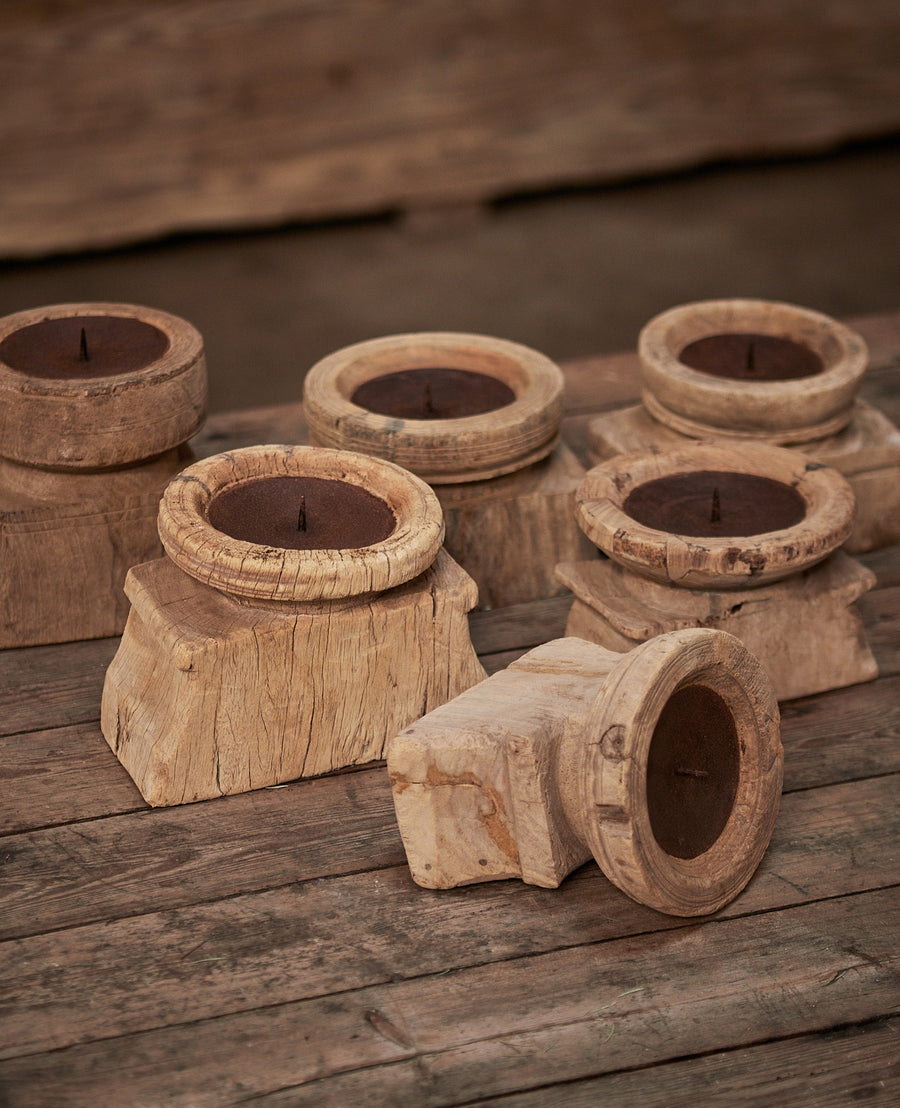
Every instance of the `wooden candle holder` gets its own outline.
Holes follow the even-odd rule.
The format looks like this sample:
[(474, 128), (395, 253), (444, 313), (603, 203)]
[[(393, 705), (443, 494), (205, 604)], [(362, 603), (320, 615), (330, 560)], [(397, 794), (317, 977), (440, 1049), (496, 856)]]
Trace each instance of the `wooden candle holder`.
[(631, 897), (663, 912), (688, 916), (712, 913), (736, 896), (755, 872), (770, 839), (780, 802), (783, 762), (778, 708), (774, 692), (757, 659), (733, 636), (712, 630), (694, 629), (665, 634), (623, 656), (576, 638), (559, 639), (536, 648), (480, 685), (426, 716), (391, 740), (388, 765), (399, 825), (413, 879), (434, 889), (513, 876), (543, 887), (557, 887), (566, 875), (593, 856), (608, 878)]
[(182, 445), (201, 424), (206, 412), (206, 372), (202, 338), (185, 320), (153, 309), (124, 304), (91, 303), (59, 305), (22, 312), (0, 319), (0, 547), (4, 571), (0, 583), (0, 648), (112, 636), (121, 632), (128, 612), (123, 585), (128, 568), (161, 553), (156, 523), (159, 500), (168, 481), (192, 456)]
[[(469, 639), (467, 616), (477, 597), (474, 583), (441, 548), (443, 529), (440, 506), (425, 482), (388, 462), (347, 452), (304, 447), (262, 446), (222, 454), (190, 466), (168, 486), (159, 509), (159, 529), (167, 556), (131, 570), (125, 585), (132, 607), (121, 644), (106, 676), (100, 721), (105, 738), (151, 805), (170, 805), (245, 791), (380, 759), (388, 736), (486, 676)], [(291, 534), (279, 532), (285, 496)], [(271, 500), (261, 506), (254, 498), (269, 491)], [(290, 548), (286, 543), (307, 541), (312, 548)]]
[(900, 541), (900, 432), (883, 414), (855, 397), (868, 361), (867, 347), (859, 334), (825, 315), (788, 304), (756, 300), (720, 300), (683, 305), (660, 314), (643, 327), (638, 344), (644, 385), (642, 404), (595, 417), (589, 424), (589, 449), (594, 462), (651, 448), (666, 450), (690, 439), (735, 439), (795, 447), (814, 460), (839, 470), (849, 480), (857, 501), (857, 520), (845, 546), (849, 552), (862, 552)]
[(554, 575), (554, 566), (560, 560), (591, 557), (592, 550), (574, 522), (574, 494), (585, 470), (558, 437), (563, 409), (563, 377), (558, 367), (543, 355), (522, 345), (484, 336), (450, 333), (420, 333), (384, 337), (345, 348), (326, 357), (310, 370), (304, 385), (304, 404), (312, 442), (386, 457), (416, 473), (434, 487), (447, 521), (446, 548), (478, 583), (480, 607), (502, 606), (560, 594), (564, 591)]
[[(692, 443), (663, 453), (647, 452), (620, 456), (589, 471), (578, 492), (579, 524), (610, 560), (557, 566), (559, 576), (575, 594), (565, 632), (622, 652), (657, 634), (692, 626), (715, 627), (735, 634), (765, 664), (779, 699), (788, 699), (872, 679), (878, 674), (854, 601), (875, 584), (874, 574), (838, 549), (852, 528), (854, 500), (850, 485), (837, 471), (812, 462), (797, 452), (775, 447), (733, 443)], [(697, 500), (710, 515), (695, 522), (692, 516)], [(685, 475), (703, 494), (677, 486)]]

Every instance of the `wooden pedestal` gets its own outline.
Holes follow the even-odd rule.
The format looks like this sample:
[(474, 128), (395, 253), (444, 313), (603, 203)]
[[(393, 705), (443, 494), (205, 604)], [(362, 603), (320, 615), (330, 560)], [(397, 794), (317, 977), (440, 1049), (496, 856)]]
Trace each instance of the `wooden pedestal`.
[(868, 646), (855, 600), (875, 585), (875, 574), (839, 550), (817, 566), (767, 585), (743, 589), (691, 589), (651, 580), (609, 559), (557, 566), (558, 577), (575, 595), (565, 632), (613, 650), (626, 651), (654, 636), (685, 627), (707, 627), (730, 632), (761, 660), (781, 701), (874, 679), (878, 674), (876, 662)]
[(434, 490), (443, 509), (446, 526), (445, 547), (476, 581), (480, 608), (499, 607), (562, 594), (565, 589), (553, 572), (558, 561), (589, 559), (597, 551), (577, 526), (574, 512), (576, 491), (584, 475), (584, 469), (566, 445), (559, 443), (549, 457), (514, 473), (483, 481), (435, 485)]
[(172, 450), (145, 464), (97, 473), (50, 471), (18, 465), (0, 458), (0, 594), (0, 648), (106, 637), (122, 633), (129, 612), (123, 585), (128, 568), (159, 556), (162, 549), (157, 530), (158, 503), (169, 480), (193, 459), (189, 450)]
[[(469, 637), (467, 614), (478, 598), (474, 582), (441, 548), (443, 525), (438, 501), (425, 483), (392, 463), (348, 452), (289, 446), (261, 446), (225, 453), (194, 464), (169, 483), (159, 508), (159, 530), (167, 557), (132, 569), (125, 584), (132, 607), (119, 649), (106, 675), (100, 725), (109, 744), (151, 805), (177, 804), (260, 788), (382, 758), (386, 738), (422, 714), (485, 677)], [(282, 490), (293, 538), (301, 532), (317, 536), (312, 545), (275, 545), (282, 517), (276, 500), (220, 518), (221, 503), (262, 485)], [(359, 518), (379, 503), (391, 523), (385, 531), (368, 523), (361, 541), (350, 541)], [(246, 519), (264, 533), (256, 540), (239, 537)]]
[(102, 703), (102, 731), (113, 750), (151, 805), (172, 805), (255, 789), (383, 758), (385, 741), (408, 723), (485, 677), (468, 636), (467, 612), (475, 605), (475, 587), (470, 580), (443, 551), (430, 569), (411, 582), (368, 599), (259, 607), (237, 601), (191, 578), (165, 558), (132, 569), (125, 588), (133, 607), (120, 648), (107, 674)]
[(104, 637), (121, 633), (128, 612), (123, 587), (128, 568), (162, 553), (156, 525), (159, 500), (170, 478), (193, 459), (184, 444), (203, 422), (208, 397), (203, 338), (189, 322), (164, 312), (126, 303), (57, 304), (0, 318), (0, 648)]
[(673, 915), (698, 915), (714, 911), (740, 892), (756, 868), (771, 837), (780, 798), (783, 759), (776, 699), (759, 663), (733, 636), (696, 629), (664, 635), (623, 656), (575, 638), (557, 640), (533, 650), (501, 672), (413, 724), (389, 743), (388, 764), (397, 815), (412, 876), (422, 886), (437, 888), (510, 877), (551, 888), (593, 855), (608, 878), (637, 900)]
[[(850, 421), (842, 430), (825, 438), (796, 445), (796, 449), (817, 462), (835, 468), (847, 478), (856, 496), (857, 514), (852, 532), (844, 547), (852, 553), (859, 553), (900, 542), (900, 432), (881, 412), (862, 401), (856, 401)], [(588, 425), (589, 449), (592, 462), (601, 462), (620, 454), (651, 449), (666, 450), (693, 440), (653, 418), (642, 404), (595, 416)], [(728, 430), (716, 431), (717, 440), (729, 441)]]

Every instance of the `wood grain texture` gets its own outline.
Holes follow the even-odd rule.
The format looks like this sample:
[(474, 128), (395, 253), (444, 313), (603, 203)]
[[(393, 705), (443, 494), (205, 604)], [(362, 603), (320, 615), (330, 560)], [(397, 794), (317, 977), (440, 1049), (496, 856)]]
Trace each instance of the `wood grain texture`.
[[(481, 481), (521, 470), (547, 456), (556, 443), (563, 411), (564, 378), (558, 366), (540, 352), (523, 345), (491, 336), (450, 332), (421, 332), (381, 337), (340, 349), (320, 360), (308, 372), (304, 381), (304, 408), (312, 444), (376, 455), (396, 462), (434, 485)], [(514, 395), (510, 402), (480, 413), (456, 418), (399, 418), (363, 407), (354, 399), (357, 389), (391, 373), (436, 367), (483, 374), (505, 385)]]
[[(588, 471), (576, 494), (576, 511), (580, 527), (613, 562), (655, 582), (693, 590), (746, 590), (768, 585), (814, 567), (844, 543), (851, 533), (856, 504), (848, 482), (836, 469), (810, 462), (803, 454), (759, 443), (684, 440), (682, 444), (663, 451), (647, 450), (614, 457)], [(682, 492), (677, 509), (659, 521), (631, 508), (631, 500), (654, 482), (703, 473), (720, 473), (723, 482), (731, 478), (750, 478), (749, 493), (731, 493), (733, 499), (749, 497), (768, 505), (758, 479), (771, 480), (797, 493), (799, 516), (789, 523), (767, 509), (734, 534), (720, 528), (691, 530), (697, 520), (689, 514), (689, 498)], [(732, 517), (741, 526), (740, 504), (736, 504)], [(723, 489), (723, 508), (727, 503), (728, 491)]]
[[(226, 1011), (246, 1011), (262, 1003), (287, 1003), (331, 993), (339, 986), (355, 988), (540, 954), (565, 946), (584, 946), (679, 926), (677, 919), (665, 920), (621, 894), (591, 864), (568, 880), (558, 895), (539, 890), (524, 903), (509, 884), (490, 884), (468, 895), (435, 895), (410, 889), (404, 867), (391, 867), (325, 880), (296, 882), (219, 902), (166, 910), (0, 943), (0, 981), (10, 1005), (0, 1057), (71, 1046), (77, 1042), (186, 1023)], [(772, 848), (750, 888), (717, 918), (750, 916), (762, 906), (786, 908), (819, 900), (836, 890), (863, 892), (897, 880), (898, 870), (889, 845), (898, 831), (898, 817), (889, 797), (897, 779), (880, 779), (860, 791), (849, 785), (798, 793), (788, 800)], [(78, 1000), (102, 959), (104, 977), (91, 988), (95, 1004), (85, 1013)], [(857, 835), (864, 839), (865, 850), (854, 859), (851, 845)], [(814, 876), (805, 860), (812, 851), (821, 861)], [(354, 938), (364, 929), (372, 936), (364, 948)], [(488, 952), (484, 940), (493, 923), (493, 938)]]
[(407, 723), (480, 681), (484, 675), (469, 638), (466, 614), (476, 602), (475, 584), (442, 549), (432, 566), (404, 585), (345, 601), (269, 606), (241, 603), (190, 577), (166, 557), (133, 569), (127, 586), (132, 608), (119, 651), (108, 669), (102, 698), (101, 725), (105, 739), (152, 805), (180, 804), (261, 788), (383, 758), (386, 742)]
[[(869, 356), (861, 335), (819, 312), (789, 304), (762, 300), (736, 299), (703, 301), (672, 307), (644, 324), (638, 340), (646, 408), (659, 421), (694, 438), (715, 437), (720, 430), (733, 437), (762, 440), (777, 445), (808, 442), (839, 432), (847, 423)], [(682, 351), (693, 342), (730, 333), (746, 333), (789, 340), (816, 356), (820, 371), (786, 380), (735, 379), (693, 369), (682, 361)]]
[(129, 608), (124, 589), (125, 578), (130, 568), (163, 553), (156, 525), (159, 502), (167, 484), (191, 458), (174, 449), (150, 461), (104, 472), (59, 472), (14, 465), (0, 458), (0, 558), (5, 569), (0, 584), (0, 649), (109, 637), (123, 632)]
[(588, 559), (596, 557), (596, 548), (578, 527), (575, 515), (575, 495), (585, 471), (566, 444), (559, 442), (548, 457), (524, 469), (486, 481), (434, 486), (443, 510), (446, 527), (445, 548), (472, 577), (478, 586), (480, 608), (499, 608), (554, 598), (567, 592), (555, 576), (555, 565), (572, 557)]
[(842, 3), (809, 0), (721, 5), (712, 12), (687, 0), (660, 7), (617, 1), (602, 8), (543, 0), (404, 5), (392, 0), (347, 0), (326, 6), (307, 0), (234, 0), (226, 6), (169, 0), (150, 9), (136, 0), (84, 1), (56, 7), (7, 6), (0, 27), (4, 82), (1, 254), (18, 255), (113, 244), (182, 229), (248, 225), (474, 199), (574, 183), (597, 182), (720, 159), (818, 150), (852, 138), (892, 133), (900, 122), (896, 6), (885, 0), (850, 10)]
[[(645, 1108), (692, 1108), (699, 1098), (748, 1105), (783, 1096), (797, 1103), (807, 1100), (825, 1108), (839, 1108), (856, 1101), (878, 1102), (893, 1095), (900, 1073), (895, 1042), (900, 1031), (897, 1020), (878, 1020), (858, 1026), (803, 1036), (740, 1051), (718, 1052), (709, 1056), (671, 1063), (654, 1069), (650, 1082), (646, 1071), (622, 1073), (478, 1101), (487, 1108), (544, 1108), (550, 1095), (556, 1108), (593, 1108), (601, 1102), (606, 1108), (631, 1108), (637, 1101)], [(298, 1092), (261, 1098), (258, 1103), (273, 1108), (280, 1103), (311, 1104), (313, 1095), (326, 1091), (313, 1085), (304, 1096)], [(349, 1097), (356, 1081), (352, 1075), (341, 1090)], [(341, 1096), (339, 1080), (334, 1080), (328, 1094)]]
[[(556, 887), (568, 873), (592, 855), (610, 880), (632, 897), (663, 912), (687, 916), (713, 913), (736, 896), (753, 874), (771, 837), (781, 792), (783, 757), (775, 692), (757, 660), (732, 637), (695, 628), (659, 636), (623, 656), (573, 637), (551, 641), (401, 731), (388, 746), (387, 761), (399, 824), (412, 875), (423, 888), (447, 888), (513, 876), (542, 887)], [(735, 755), (734, 780), (726, 811), (715, 818), (708, 804), (709, 790), (695, 789), (691, 803), (677, 811), (678, 839), (662, 840), (650, 766), (664, 711), (677, 691), (700, 682), (722, 707), (721, 729), (734, 728)], [(722, 772), (720, 748), (698, 777), (715, 778)], [(677, 768), (666, 777), (665, 797), (678, 793)], [(703, 845), (684, 850), (684, 835), (704, 836)]]
[[(88, 1094), (96, 1105), (159, 1100), (165, 1090), (172, 1091), (171, 1065), (177, 1059), (179, 1101), (200, 1106), (361, 1070), (374, 1097), (380, 1077), (391, 1083), (379, 1091), (394, 1103), (443, 1104), (677, 1058), (879, 1016), (895, 994), (898, 976), (894, 941), (898, 908), (891, 891), (879, 891), (722, 922), (711, 928), (625, 938), (394, 982), (386, 982), (326, 997), (295, 1001), (164, 1029), (153, 1029), (44, 1054), (28, 1055), (0, 1063), (0, 1077), (13, 1104), (81, 1103)], [(382, 1066), (418, 1056), (416, 1086), (405, 1090)], [(622, 981), (621, 966), (639, 961), (644, 972), (639, 982)], [(864, 909), (870, 926), (864, 939), (858, 934), (857, 913)], [(749, 997), (745, 985), (748, 976), (755, 984)], [(731, 955), (741, 949), (739, 965)]]
[(621, 652), (653, 636), (681, 627), (706, 626), (733, 633), (762, 661), (781, 701), (871, 680), (878, 675), (878, 664), (868, 641), (858, 602), (874, 584), (874, 574), (839, 550), (822, 564), (797, 576), (758, 588), (719, 590), (685, 589), (648, 580), (609, 560), (558, 566), (558, 573), (576, 595), (566, 623), (566, 635), (576, 635)]

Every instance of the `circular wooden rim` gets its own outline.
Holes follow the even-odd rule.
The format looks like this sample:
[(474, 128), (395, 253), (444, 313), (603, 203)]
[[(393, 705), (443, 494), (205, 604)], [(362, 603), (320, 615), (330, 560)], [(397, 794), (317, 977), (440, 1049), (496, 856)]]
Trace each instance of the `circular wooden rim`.
[[(679, 432), (700, 438), (720, 432), (787, 443), (810, 441), (841, 430), (851, 418), (855, 397), (868, 361), (868, 348), (860, 335), (827, 315), (787, 303), (750, 299), (726, 299), (694, 302), (669, 309), (650, 320), (640, 332), (638, 347), (644, 385), (644, 404), (655, 418)], [(679, 360), (678, 354), (688, 343), (718, 333), (749, 331), (792, 339), (817, 352), (825, 367), (821, 374), (792, 380), (755, 382), (721, 378), (693, 369)]]
[[(304, 382), (304, 406), (312, 442), (325, 446), (354, 450), (385, 457), (413, 471), (433, 485), (485, 479), (524, 468), (549, 454), (557, 441), (563, 410), (563, 377), (560, 368), (543, 354), (520, 344), (481, 335), (447, 332), (421, 332), (387, 336), (349, 346), (330, 354), (311, 368)], [(515, 402), (479, 415), (443, 420), (405, 420), (374, 413), (353, 403), (350, 398), (360, 384), (391, 372), (437, 365), (449, 368), (479, 371), (505, 382), (516, 395)]]
[[(850, 536), (857, 506), (851, 486), (837, 470), (816, 463), (797, 451), (769, 445), (694, 441), (665, 452), (647, 451), (617, 456), (587, 472), (576, 493), (576, 515), (583, 532), (613, 560), (638, 573), (666, 583), (688, 587), (748, 587), (767, 584), (821, 561)], [(723, 537), (682, 536), (650, 528), (629, 516), (622, 507), (632, 489), (648, 481), (671, 474), (706, 470), (726, 470), (771, 478), (794, 488), (808, 505), (804, 519), (792, 527), (755, 536)]]
[[(710, 629), (693, 629), (663, 634), (637, 647), (616, 664), (588, 714), (585, 747), (579, 780), (585, 811), (595, 814), (586, 823), (589, 847), (606, 876), (631, 897), (658, 910), (681, 916), (705, 915), (720, 909), (743, 889), (759, 865), (770, 840), (779, 807), (783, 773), (779, 710), (773, 687), (757, 658), (733, 635)], [(659, 846), (652, 831), (647, 800), (646, 773), (649, 750), (658, 718), (671, 695), (687, 685), (702, 685), (720, 695), (734, 718), (740, 745), (739, 775), (736, 796), (726, 825), (712, 847), (692, 859), (672, 857)]]
[(53, 305), (19, 312), (0, 319), (0, 342), (14, 331), (49, 320), (81, 316), (113, 316), (140, 320), (160, 330), (168, 339), (168, 349), (160, 358), (142, 369), (96, 378), (38, 378), (18, 371), (0, 361), (0, 454), (22, 464), (61, 469), (87, 469), (115, 467), (154, 456), (185, 442), (202, 424), (207, 411), (207, 377), (202, 334), (183, 318), (159, 310), (131, 304), (91, 302)]
[[(415, 578), (433, 563), (444, 536), (443, 515), (435, 493), (422, 481), (393, 463), (349, 452), (301, 446), (263, 445), (223, 453), (190, 465), (168, 485), (159, 508), (159, 533), (167, 554), (186, 573), (220, 591), (239, 597), (277, 601), (331, 600), (383, 591)], [(215, 495), (226, 488), (257, 478), (275, 476), (312, 476), (343, 481), (366, 489), (385, 500), (397, 519), (396, 529), (383, 541), (366, 547), (341, 550), (291, 550), (267, 547), (235, 539), (213, 528), (208, 519), (208, 505)]]

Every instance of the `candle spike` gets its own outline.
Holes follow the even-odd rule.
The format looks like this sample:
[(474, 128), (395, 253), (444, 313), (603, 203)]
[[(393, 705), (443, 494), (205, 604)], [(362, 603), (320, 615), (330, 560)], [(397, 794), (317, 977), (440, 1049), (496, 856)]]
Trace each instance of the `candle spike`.
[(708, 771), (678, 767), (676, 767), (674, 771), (675, 775), (699, 779), (705, 778), (709, 776)]
[(755, 375), (756, 371), (755, 360), (755, 349), (753, 340), (751, 339), (748, 343), (746, 357), (746, 373), (749, 375)]
[(79, 359), (85, 362), (90, 360), (86, 336), (86, 331), (83, 325), (80, 332), (80, 344)]
[(719, 492), (718, 488), (714, 487), (712, 495), (712, 501), (710, 519), (710, 523), (717, 523), (721, 521), (721, 512)]
[(426, 379), (424, 386), (424, 408), (427, 416), (433, 416), (435, 413), (433, 402), (431, 386), (430, 382)]
[(307, 528), (306, 511), (305, 495), (301, 494), (299, 502), (298, 522), (297, 527), (298, 531), (305, 532)]

